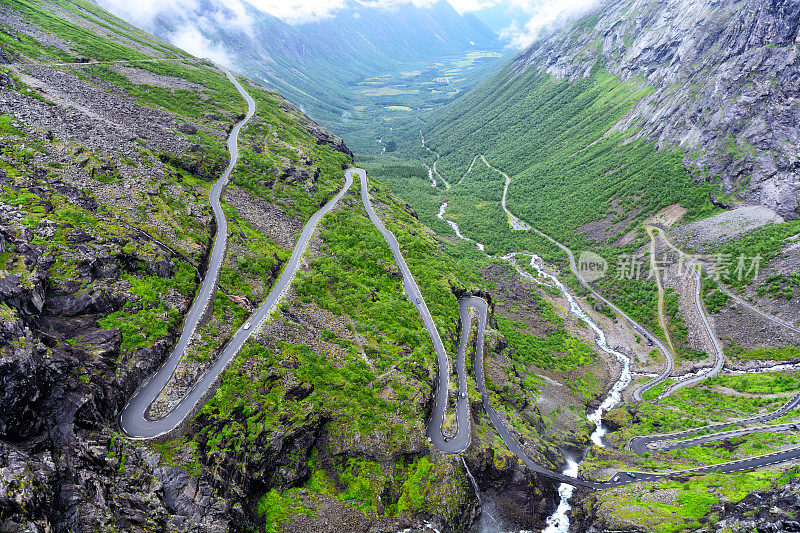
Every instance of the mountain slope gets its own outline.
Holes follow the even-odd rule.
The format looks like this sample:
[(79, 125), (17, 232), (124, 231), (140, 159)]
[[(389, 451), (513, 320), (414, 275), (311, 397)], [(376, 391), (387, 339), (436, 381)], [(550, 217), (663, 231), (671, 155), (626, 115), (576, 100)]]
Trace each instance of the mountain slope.
[(796, 2), (781, 0), (755, 1), (690, 1), (662, 2), (621, 0), (604, 2), (599, 9), (575, 24), (539, 40), (514, 60), (510, 72), (512, 76), (530, 71), (543, 71), (559, 79), (575, 80), (586, 77), (597, 60), (623, 82), (640, 82), (654, 89), (629, 109), (613, 129), (655, 142), (659, 150), (678, 146), (686, 152), (683, 163), (694, 179), (716, 184), (720, 194), (729, 196), (722, 202), (766, 205), (787, 218), (797, 218), (800, 194), (799, 163), (797, 148), (800, 112), (794, 102), (799, 95), (796, 81), (800, 72), (800, 9)]
[[(7, 530), (124, 531), (360, 530), (420, 527), (429, 519), (440, 528), (467, 529), (476, 516), (476, 496), (464, 465), (469, 464), (482, 488), (494, 488), (510, 510), (524, 509), (523, 524), (538, 529), (557, 500), (555, 484), (526, 471), (497, 443), (484, 416), (476, 415), (474, 445), (464, 459), (436, 454), (424, 437), (436, 367), (428, 336), (414, 307), (406, 298), (390, 251), (358, 202), (356, 187), (326, 216), (280, 309), (230, 365), (214, 395), (177, 438), (157, 443), (134, 442), (119, 431), (118, 416), (138, 386), (151, 376), (171, 350), (204, 271), (215, 226), (208, 204), (209, 191), (228, 161), (225, 140), (247, 106), (220, 68), (164, 43), (87, 2), (9, 0), (0, 4), (0, 303), (0, 525)], [(239, 135), (239, 158), (221, 200), (228, 220), (228, 244), (211, 313), (198, 328), (176, 374), (151, 408), (156, 416), (186, 391), (274, 285), (303, 223), (343, 185), (342, 169), (353, 161), (347, 147), (278, 94), (244, 78), (238, 79), (256, 103), (256, 114)], [(510, 349), (500, 333), (492, 329), (492, 394), (521, 407), (508, 413), (542, 464), (560, 465), (559, 442), (585, 442), (588, 424), (580, 414), (592, 398), (582, 390), (562, 395), (575, 408), (548, 424), (536, 404), (537, 390), (528, 388), (507, 361), (529, 364), (525, 338), (548, 334), (546, 361), (564, 344), (582, 353), (569, 367), (578, 377), (606, 371), (583, 339), (572, 337), (545, 297), (520, 284), (514, 297), (542, 314), (530, 331), (508, 326), (520, 348)], [(486, 282), (475, 269), (452, 259), (458, 248), (440, 240), (417, 221), (414, 211), (376, 182), (370, 191), (380, 216), (397, 237), (449, 353), (454, 353), (458, 329), (457, 294), (481, 293)], [(495, 268), (492, 279), (516, 278)]]
[[(595, 11), (546, 35), (483, 84), (434, 115), (423, 129), (427, 147), (439, 154), (438, 169), (453, 183), (466, 173), (477, 155), (484, 154), (489, 163), (512, 176), (507, 203), (513, 213), (578, 250), (595, 246), (612, 263), (621, 254), (632, 252), (646, 243), (640, 223), (671, 205), (683, 208), (682, 223), (704, 218), (726, 208), (756, 203), (777, 211), (773, 219), (796, 218), (798, 192), (796, 136), (800, 135), (795, 99), (798, 62), (796, 4), (779, 2), (751, 3), (654, 2), (628, 0), (603, 2)], [(499, 252), (515, 251), (515, 232), (501, 223), (506, 217), (498, 203), (503, 183), (499, 173), (487, 180), (472, 175), (442, 199), (450, 201), (448, 211), (466, 234)], [(631, 302), (623, 308), (654, 326), (656, 309), (646, 302), (654, 301), (655, 286), (622, 287), (624, 280), (600, 280), (608, 292)], [(414, 140), (417, 157), (431, 158)]]
[[(793, 449), (798, 443), (795, 435), (752, 436), (670, 453), (655, 448), (643, 458), (630, 456), (627, 445), (631, 436), (672, 432), (765, 411), (760, 394), (777, 393), (779, 382), (796, 378), (795, 366), (772, 368), (775, 361), (800, 362), (800, 339), (794, 330), (764, 321), (764, 311), (797, 328), (800, 311), (798, 273), (798, 135), (798, 6), (796, 2), (608, 0), (587, 15), (545, 35), (489, 80), (433, 115), (417, 138), (408, 139), (409, 152), (436, 169), (453, 187), (431, 187), (431, 181), (412, 177), (390, 183), (418, 208), (442, 206), (440, 213), (494, 255), (525, 249), (538, 254), (568, 276), (563, 262), (527, 231), (514, 230), (501, 206), (505, 179), (488, 165), (508, 174), (507, 203), (512, 214), (566, 243), (576, 254), (589, 248), (608, 260), (608, 271), (593, 286), (642, 324), (674, 340), (672, 378), (644, 397), (656, 402), (631, 403), (608, 413), (607, 448), (592, 447), (581, 465), (581, 474), (601, 478), (623, 464), (632, 471), (677, 470), (703, 464), (715, 464), (759, 450)], [(764, 524), (733, 512), (734, 502), (779, 496), (796, 473), (793, 467), (775, 466), (727, 475), (682, 478), (587, 496), (575, 504), (576, 530), (674, 531), (732, 527), (737, 531)], [(686, 253), (708, 258), (702, 281), (693, 282), (673, 244)], [(661, 372), (666, 360), (654, 349), (647, 358), (633, 358), (634, 372)], [(673, 385), (707, 373), (724, 360), (722, 373), (684, 388)], [(747, 261), (756, 266), (744, 275), (734, 269)], [(437, 231), (452, 236), (450, 227), (430, 223)], [(644, 228), (660, 228), (651, 242)], [(573, 277), (571, 289), (582, 293)], [(716, 289), (719, 280), (729, 293)], [(625, 271), (626, 263), (641, 271)]]

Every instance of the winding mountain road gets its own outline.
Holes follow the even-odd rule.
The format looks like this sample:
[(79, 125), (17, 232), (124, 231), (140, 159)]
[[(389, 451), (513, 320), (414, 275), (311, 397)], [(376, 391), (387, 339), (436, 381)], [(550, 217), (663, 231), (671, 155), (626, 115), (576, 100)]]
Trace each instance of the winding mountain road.
[[(670, 387), (659, 395), (659, 399), (667, 397), (679, 389), (702, 381), (718, 374), (723, 368), (725, 361), (724, 351), (710, 324), (710, 320), (704, 305), (702, 295), (702, 277), (699, 268), (705, 268), (709, 272), (709, 266), (701, 259), (686, 253), (679, 249), (669, 240), (664, 229), (658, 226), (647, 226), (649, 231), (654, 230), (661, 235), (668, 247), (686, 259), (695, 279), (695, 290), (694, 295), (695, 305), (701, 317), (704, 328), (714, 347), (715, 353), (715, 363), (709, 370), (689, 379), (680, 381)], [(736, 302), (766, 319), (793, 331), (800, 333), (800, 328), (786, 322), (761, 310), (745, 301), (730, 291), (715, 276), (710, 276), (721, 290)]]
[(702, 300), (702, 278), (699, 268), (693, 268), (694, 263), (690, 263), (689, 266), (695, 279), (694, 283), (695, 287), (694, 299), (696, 307), (703, 323), (704, 329), (714, 348), (715, 354), (715, 358), (714, 365), (708, 370), (688, 379), (679, 381), (662, 392), (658, 397), (660, 399), (666, 398), (677, 390), (700, 382), (715, 376), (722, 370), (725, 362), (724, 352), (720, 342), (717, 337), (710, 324), (709, 317)]
[[(619, 472), (611, 476), (608, 481), (594, 481), (568, 476), (541, 466), (531, 459), (503, 422), (491, 404), (485, 385), (483, 352), (485, 347), (483, 341), (489, 305), (482, 298), (470, 297), (459, 300), (460, 321), (462, 330), (461, 343), (466, 342), (471, 326), (470, 308), (476, 308), (478, 317), (478, 329), (475, 348), (474, 371), (477, 389), (481, 393), (483, 406), (488, 418), (508, 449), (533, 471), (558, 481), (595, 490), (608, 489), (639, 482), (655, 481), (669, 477), (716, 472), (728, 473), (757, 468), (800, 458), (800, 448), (796, 448), (716, 465), (678, 471), (658, 473), (642, 472)], [(716, 440), (766, 431), (794, 431), (797, 426), (791, 423), (772, 426), (734, 430), (725, 433), (701, 435), (680, 444), (672, 444), (676, 439), (707, 431), (721, 430), (732, 426), (732, 422), (674, 434), (634, 438), (629, 445), (632, 451), (638, 454), (654, 451), (650, 444), (664, 442), (664, 449), (673, 449), (697, 445)], [(735, 423), (743, 426), (748, 424), (765, 422), (782, 416), (800, 405), (800, 393), (773, 413), (751, 417)]]
[(403, 277), (404, 292), (416, 307), (430, 336), (437, 358), (438, 377), (433, 409), (427, 432), (430, 440), (438, 449), (450, 453), (463, 452), (471, 443), (471, 433), (465, 364), (466, 338), (462, 340), (457, 359), (459, 387), (456, 403), (456, 433), (451, 436), (444, 436), (442, 429), (448, 403), (449, 361), (436, 326), (419, 289), (400, 251), (398, 242), (376, 214), (369, 199), (367, 175), (363, 169), (353, 168), (345, 170), (345, 186), (322, 208), (312, 216), (306, 224), (279, 278), (265, 300), (243, 326), (235, 332), (211, 366), (192, 388), (165, 417), (155, 419), (148, 415), (150, 407), (169, 381), (185, 352), (196, 329), (216, 291), (219, 274), (227, 246), (227, 221), (220, 204), (220, 196), (238, 159), (238, 136), (242, 126), (248, 122), (255, 112), (255, 102), (230, 73), (226, 71), (227, 76), (248, 104), (247, 116), (233, 128), (227, 142), (231, 160), (222, 176), (213, 186), (209, 198), (217, 225), (217, 229), (207, 271), (194, 302), (185, 319), (182, 332), (170, 355), (160, 368), (132, 397), (120, 414), (120, 427), (125, 434), (134, 439), (152, 439), (164, 436), (174, 431), (198, 409), (213, 391), (222, 373), (248, 339), (271, 313), (290, 284), (301, 263), (302, 256), (320, 219), (331, 210), (348, 191), (353, 182), (353, 174), (359, 174), (362, 202), (371, 220), (389, 245)]
[(644, 226), (650, 238), (650, 248), (649, 246), (651, 271), (654, 275), (657, 287), (658, 297), (658, 302), (657, 309), (659, 324), (664, 332), (667, 344), (673, 357), (675, 357), (676, 353), (671, 337), (668, 325), (665, 317), (664, 302), (665, 293), (661, 277), (661, 273), (657, 263), (656, 243), (652, 227)]
[(347, 173), (356, 173), (360, 176), (361, 199), (370, 219), (382, 235), (389, 246), (402, 275), (404, 292), (417, 309), (429, 334), (437, 359), (437, 380), (432, 413), (427, 425), (426, 433), (429, 439), (439, 450), (449, 453), (458, 453), (467, 449), (471, 441), (471, 433), (465, 364), (465, 352), (469, 331), (462, 332), (456, 363), (459, 386), (456, 405), (456, 418), (457, 430), (454, 436), (444, 436), (442, 429), (448, 405), (449, 361), (438, 331), (419, 288), (401, 253), (397, 239), (385, 226), (374, 210), (369, 197), (369, 186), (366, 173), (362, 168), (348, 169)]
[[(604, 489), (636, 482), (655, 480), (676, 475), (733, 472), (760, 467), (800, 458), (800, 448), (796, 448), (718, 465), (667, 473), (641, 473), (619, 472), (606, 482), (595, 482), (572, 478), (539, 466), (528, 457), (492, 407), (486, 394), (482, 366), (483, 350), (481, 345), (483, 329), (479, 322), (479, 333), (476, 346), (475, 375), (487, 415), (506, 446), (525, 464), (533, 470), (563, 482), (595, 489)], [(516, 217), (506, 206), (506, 195), (511, 180), (507, 174), (491, 166), (482, 155), (481, 160), (490, 168), (504, 176), (505, 182), (502, 204), (513, 228), (522, 231), (531, 230), (557, 246), (567, 254), (572, 272), (591, 294), (608, 305), (622, 316), (640, 333), (660, 349), (667, 359), (667, 364), (659, 376), (636, 389), (633, 394), (634, 400), (641, 401), (643, 393), (665, 380), (672, 372), (674, 363), (671, 354), (662, 341), (593, 289), (579, 274), (574, 256), (569, 248)], [(770, 428), (745, 428), (726, 432), (721, 430), (731, 427), (730, 422), (672, 435), (656, 435), (633, 439), (630, 444), (631, 450), (648, 450), (654, 444), (669, 449), (681, 448), (748, 434), (769, 431)], [(702, 302), (699, 270), (693, 268), (696, 278), (695, 303), (701, 313), (706, 331), (715, 347), (717, 354), (714, 367), (704, 374), (682, 382), (682, 387), (697, 382), (717, 374), (724, 364), (724, 352), (710, 325)], [(776, 411), (742, 420), (734, 424), (741, 426), (766, 422), (780, 417), (800, 406), (800, 393)], [(463, 307), (473, 305), (475, 298), (459, 302), (462, 306), (461, 318), (462, 326), (469, 325), (469, 314), (464, 312)], [(796, 430), (797, 425), (790, 423), (771, 427), (772, 431)], [(702, 431), (710, 434), (692, 438), (676, 443), (675, 439)], [(479, 314), (479, 321), (485, 321), (486, 305), (476, 304)], [(666, 394), (668, 395), (676, 388), (671, 387)]]
[[(238, 138), (241, 128), (251, 119), (255, 112), (255, 103), (229, 71), (225, 70), (227, 77), (247, 102), (248, 110), (245, 118), (232, 129), (226, 144), (230, 154), (229, 163), (219, 180), (213, 185), (209, 197), (217, 227), (207, 270), (195, 299), (185, 319), (182, 332), (170, 355), (156, 374), (149, 379), (133, 396), (120, 415), (120, 427), (131, 438), (151, 438), (162, 435), (173, 429), (185, 419), (199, 401), (204, 391), (199, 382), (191, 391), (166, 417), (158, 420), (152, 420), (147, 416), (150, 406), (167, 384), (187, 348), (196, 329), (216, 291), (220, 271), (227, 245), (227, 221), (220, 204), (221, 194), (238, 159)], [(211, 372), (224, 359), (221, 355), (212, 368), (204, 377), (215, 381), (227, 362), (215, 372)], [(241, 330), (234, 337), (241, 335)]]
[[(789, 323), (773, 315), (769, 314), (746, 301), (723, 285), (721, 281), (712, 275), (711, 278), (716, 284), (721, 291), (739, 304), (762, 317), (770, 321), (797, 333), (800, 333), (800, 326)], [(667, 246), (680, 255), (686, 257), (710, 271), (708, 265), (700, 258), (695, 257), (683, 251), (671, 242), (662, 227), (655, 227), (661, 234)]]
[[(244, 326), (237, 330), (208, 370), (166, 416), (156, 419), (148, 415), (149, 408), (167, 384), (175, 370), (216, 291), (219, 273), (227, 246), (227, 221), (221, 208), (220, 197), (238, 158), (238, 134), (255, 112), (254, 101), (227, 70), (226, 75), (247, 102), (248, 114), (232, 130), (227, 142), (230, 155), (228, 167), (212, 188), (209, 198), (218, 228), (215, 237), (208, 268), (194, 302), (187, 315), (182, 332), (170, 355), (159, 370), (135, 393), (120, 415), (120, 428), (130, 437), (136, 439), (151, 439), (167, 435), (179, 428), (214, 391), (223, 372), (249, 338), (272, 312), (289, 286), (301, 263), (303, 255), (320, 219), (329, 212), (349, 190), (353, 183), (353, 173), (359, 176), (362, 202), (370, 219), (385, 239), (401, 272), (404, 292), (415, 306), (431, 339), (437, 358), (437, 377), (433, 408), (426, 430), (429, 439), (438, 450), (448, 453), (461, 453), (471, 444), (471, 422), (467, 383), (466, 355), (471, 329), (470, 308), (476, 309), (478, 318), (474, 363), (474, 374), (485, 412), (508, 449), (532, 470), (559, 481), (593, 489), (605, 489), (642, 481), (650, 481), (678, 474), (737, 471), (800, 458), (800, 448), (724, 464), (672, 473), (640, 473), (620, 472), (604, 483), (571, 477), (540, 466), (528, 456), (492, 406), (485, 386), (484, 365), (484, 339), (488, 310), (487, 301), (473, 296), (459, 300), (461, 330), (456, 360), (458, 391), (456, 403), (456, 432), (451, 436), (445, 436), (442, 429), (448, 405), (449, 361), (438, 331), (420, 290), (402, 255), (397, 239), (385, 226), (373, 208), (369, 195), (369, 184), (365, 170), (357, 168), (346, 169), (344, 187), (317, 212), (307, 222), (280, 276), (267, 297)], [(521, 229), (530, 229), (552, 242), (568, 254), (572, 271), (591, 293), (623, 316), (638, 330), (658, 345), (659, 340), (596, 292), (579, 276), (572, 252), (565, 246), (516, 218), (506, 210), (510, 217), (518, 221)], [(800, 404), (800, 393), (777, 412), (747, 419), (751, 422), (760, 422), (781, 416)], [(630, 445), (638, 449), (654, 442), (674, 441), (677, 435), (643, 437)], [(701, 435), (687, 440), (692, 445), (712, 436)], [(757, 427), (749, 431), (767, 431)], [(662, 353), (669, 354), (661, 344)], [(691, 431), (682, 436), (691, 437)], [(507, 176), (506, 191), (510, 180)]]
[[(747, 428), (747, 426), (763, 423), (780, 418), (789, 412), (800, 407), (800, 393), (798, 393), (777, 410), (773, 412), (736, 420), (669, 434), (659, 434), (631, 438), (628, 444), (630, 450), (640, 455), (658, 449), (676, 449), (721, 440), (735, 436), (740, 436), (756, 432), (770, 431), (769, 429), (755, 428)], [(797, 422), (768, 426), (773, 431), (788, 431), (800, 427)], [(730, 430), (733, 425), (743, 429)]]
[(255, 112), (255, 105), (253, 100), (230, 73), (226, 71), (227, 76), (247, 102), (248, 112), (245, 118), (232, 129), (227, 145), (231, 155), (229, 164), (222, 176), (213, 186), (209, 198), (217, 225), (217, 229), (207, 271), (194, 302), (188, 313), (180, 336), (170, 355), (159, 370), (134, 394), (120, 415), (120, 427), (125, 434), (134, 439), (152, 439), (166, 435), (177, 428), (199, 408), (213, 391), (223, 371), (238, 353), (248, 338), (259, 329), (259, 325), (269, 316), (290, 284), (301, 263), (303, 254), (320, 219), (333, 208), (352, 185), (352, 170), (345, 173), (345, 186), (322, 208), (311, 217), (304, 227), (292, 253), (275, 285), (265, 300), (243, 326), (236, 331), (208, 370), (195, 384), (186, 396), (164, 417), (155, 419), (148, 415), (151, 405), (165, 387), (178, 365), (205, 311), (215, 295), (220, 270), (225, 254), (227, 243), (227, 221), (220, 204), (220, 197), (238, 157), (238, 135), (242, 126), (248, 122)]

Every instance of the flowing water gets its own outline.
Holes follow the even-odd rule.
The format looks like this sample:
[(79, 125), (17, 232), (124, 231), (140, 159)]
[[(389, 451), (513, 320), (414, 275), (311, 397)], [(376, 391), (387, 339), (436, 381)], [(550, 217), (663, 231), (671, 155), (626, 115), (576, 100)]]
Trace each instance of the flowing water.
[(475, 242), (476, 248), (480, 251), (485, 251), (485, 247), (482, 243), (475, 241), (469, 238), (462, 234), (459, 227), (457, 223), (449, 219), (444, 219), (444, 214), (448, 205), (448, 202), (443, 202), (437, 215), (438, 218), (448, 223), (453, 230), (457, 237), (462, 240), (470, 242)]
[[(629, 358), (609, 346), (604, 332), (580, 306), (575, 298), (558, 278), (545, 270), (540, 258), (536, 254), (520, 253), (511, 253), (500, 258), (512, 265), (520, 275), (529, 280), (540, 284), (557, 287), (569, 304), (570, 312), (586, 324), (595, 333), (595, 342), (600, 349), (616, 358), (621, 367), (620, 376), (598, 408), (586, 416), (596, 427), (591, 436), (592, 441), (596, 446), (604, 447), (603, 437), (608, 431), (602, 424), (602, 415), (622, 401), (622, 392), (631, 383), (632, 377)], [(562, 482), (558, 490), (560, 499), (557, 509), (547, 520), (547, 525), (543, 533), (567, 533), (570, 524), (568, 513), (571, 509), (569, 501), (573, 494), (574, 486)], [(489, 514), (490, 521), (482, 517), (478, 528), (478, 533), (494, 533), (506, 530)], [(444, 217), (448, 203), (444, 202), (440, 207), (437, 217), (447, 222), (461, 240), (476, 242), (462, 234), (456, 223)], [(530, 267), (539, 274), (536, 276), (519, 267), (515, 259), (520, 255), (531, 256)], [(563, 473), (576, 478), (580, 463), (566, 456), (567, 465)], [(484, 512), (488, 512), (494, 502), (481, 497), (476, 484), (470, 473), (475, 489)], [(483, 244), (475, 242), (478, 249), (484, 251)], [(550, 284), (541, 280), (549, 280)], [(433, 175), (429, 168), (429, 175)]]
[[(532, 254), (530, 266), (537, 271), (539, 277), (543, 277), (552, 281), (569, 303), (571, 313), (581, 319), (595, 334), (595, 342), (600, 349), (616, 357), (621, 366), (620, 376), (598, 408), (586, 417), (595, 425), (595, 429), (591, 436), (592, 441), (596, 446), (604, 447), (603, 436), (607, 433), (607, 429), (602, 425), (602, 415), (621, 402), (622, 392), (631, 382), (630, 359), (623, 354), (612, 349), (608, 345), (605, 334), (587, 313), (579, 306), (577, 301), (561, 282), (555, 276), (550, 274), (539, 264), (540, 258)], [(558, 508), (548, 519), (548, 526), (545, 530), (546, 533), (565, 533), (569, 526), (569, 519), (566, 513), (571, 509), (569, 501), (573, 492), (573, 486), (566, 484), (562, 484), (559, 489), (560, 501)], [(567, 467), (564, 473), (571, 476), (577, 476), (579, 463), (567, 458)]]
[[(571, 508), (569, 500), (572, 496), (575, 487), (566, 483), (562, 483), (558, 490), (560, 498), (559, 504), (555, 512), (547, 519), (547, 526), (542, 533), (567, 533), (570, 523), (567, 513)], [(567, 459), (567, 467), (562, 471), (566, 475), (576, 477), (578, 473), (579, 463), (571, 459)]]
[(431, 181), (431, 186), (433, 187), (437, 187), (437, 183), (435, 178), (434, 176), (433, 169), (426, 164), (423, 166), (425, 166), (428, 172), (428, 177)]

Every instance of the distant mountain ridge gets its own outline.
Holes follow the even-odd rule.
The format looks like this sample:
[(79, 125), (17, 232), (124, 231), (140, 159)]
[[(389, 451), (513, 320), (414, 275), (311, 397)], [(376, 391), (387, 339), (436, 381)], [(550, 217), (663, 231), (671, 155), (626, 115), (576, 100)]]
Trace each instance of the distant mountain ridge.
[[(431, 60), (472, 50), (500, 49), (501, 45), (496, 34), (472, 14), (461, 15), (446, 1), (442, 0), (429, 7), (417, 7), (410, 3), (394, 9), (379, 8), (352, 2), (329, 18), (319, 21), (292, 25), (245, 2), (245, 17), (251, 22), (249, 27), (224, 22), (238, 19), (220, 0), (202, 0), (192, 12), (181, 12), (167, 8), (155, 17), (147, 29), (162, 39), (169, 40), (185, 28), (194, 28), (210, 43), (223, 49), (237, 69), (254, 79), (264, 81), (317, 118), (339, 116), (351, 107), (348, 91), (343, 90), (357, 79), (400, 67), (405, 63)], [(100, 4), (110, 8), (109, 2), (99, 0)]]

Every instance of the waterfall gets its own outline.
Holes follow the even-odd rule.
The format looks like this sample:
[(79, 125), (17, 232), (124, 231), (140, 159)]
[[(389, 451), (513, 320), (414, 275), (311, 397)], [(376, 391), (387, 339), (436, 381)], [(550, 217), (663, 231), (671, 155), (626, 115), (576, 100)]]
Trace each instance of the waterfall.
[(461, 459), (468, 477), (470, 480), (476, 495), (479, 505), (483, 505), (482, 504), (479, 488), (476, 481), (473, 476), (462, 454)]
[[(595, 425), (595, 429), (591, 436), (592, 443), (600, 447), (605, 447), (602, 438), (608, 431), (602, 424), (602, 415), (620, 402), (622, 398), (622, 391), (631, 383), (630, 359), (623, 354), (612, 349), (608, 346), (605, 334), (589, 315), (582, 310), (576, 300), (561, 282), (554, 276), (546, 272), (536, 261), (541, 259), (537, 255), (532, 255), (530, 266), (536, 270), (540, 277), (545, 277), (551, 280), (567, 300), (570, 306), (570, 311), (590, 327), (595, 334), (595, 341), (598, 347), (607, 353), (614, 355), (621, 365), (621, 375), (599, 407), (586, 417)], [(559, 488), (560, 502), (558, 508), (547, 520), (547, 527), (543, 533), (567, 533), (569, 526), (569, 518), (566, 513), (572, 508), (569, 501), (573, 493), (574, 486), (562, 483)], [(567, 458), (567, 466), (563, 473), (576, 478), (578, 471), (579, 463)]]
[[(542, 533), (567, 533), (570, 523), (567, 513), (571, 508), (569, 500), (572, 496), (574, 490), (574, 486), (563, 482), (559, 487), (558, 491), (560, 498), (559, 504), (555, 512), (546, 521), (547, 526)], [(566, 475), (576, 477), (578, 472), (579, 463), (571, 459), (567, 459), (567, 466), (563, 472)]]
[[(600, 349), (616, 358), (621, 367), (620, 376), (598, 408), (587, 415), (587, 419), (595, 425), (595, 429), (591, 435), (592, 442), (599, 447), (604, 447), (603, 437), (608, 431), (602, 424), (602, 415), (622, 401), (622, 392), (632, 382), (631, 361), (627, 356), (609, 347), (605, 334), (589, 315), (581, 308), (576, 299), (557, 277), (545, 271), (538, 255), (514, 252), (500, 257), (513, 266), (522, 277), (541, 285), (557, 287), (569, 304), (570, 312), (586, 324), (595, 333), (595, 342)], [(547, 525), (543, 533), (567, 533), (570, 523), (567, 513), (572, 509), (569, 502), (575, 488), (571, 485), (563, 483), (558, 488), (560, 499), (557, 509), (546, 521)], [(478, 530), (483, 533), (504, 531), (499, 523), (489, 512), (488, 508), (493, 506), (493, 502), (482, 501), (477, 485), (465, 462), (465, 468), (476, 492), (482, 511), (492, 520), (493, 526), (482, 520)], [(463, 235), (455, 222), (444, 218), (448, 203), (443, 201), (437, 214), (438, 218), (447, 222), (454, 231), (457, 237), (463, 240), (475, 242)], [(530, 265), (539, 275), (535, 276), (519, 267), (515, 260), (517, 255), (531, 255)], [(579, 462), (565, 456), (567, 464), (563, 472), (566, 476), (578, 477)], [(477, 249), (484, 251), (483, 245), (476, 242)], [(429, 167), (429, 176), (435, 184), (432, 171)], [(537, 278), (546, 278), (553, 283), (547, 283)], [(530, 228), (526, 224), (520, 222), (522, 227)]]

